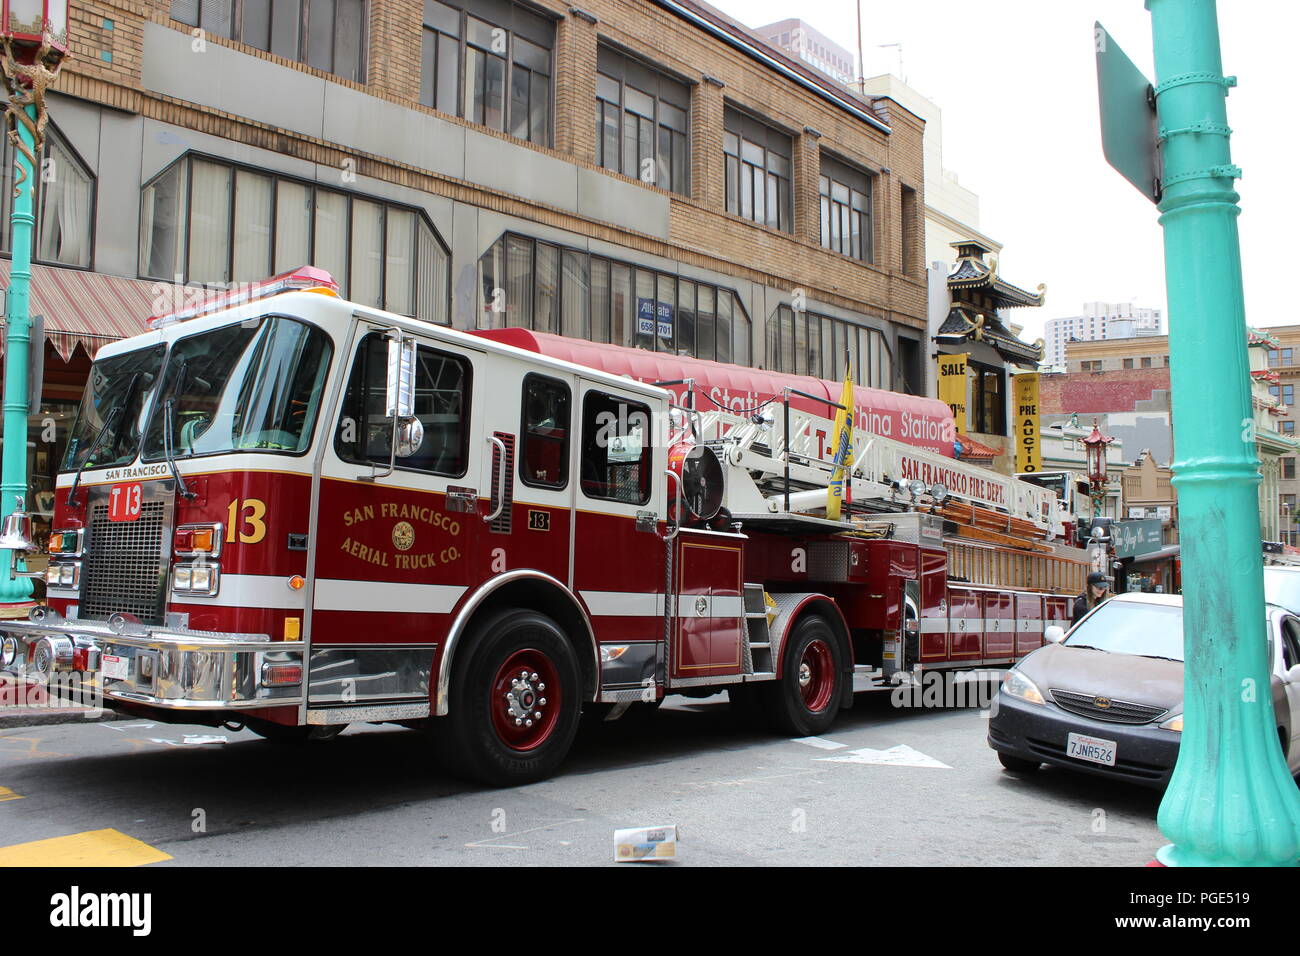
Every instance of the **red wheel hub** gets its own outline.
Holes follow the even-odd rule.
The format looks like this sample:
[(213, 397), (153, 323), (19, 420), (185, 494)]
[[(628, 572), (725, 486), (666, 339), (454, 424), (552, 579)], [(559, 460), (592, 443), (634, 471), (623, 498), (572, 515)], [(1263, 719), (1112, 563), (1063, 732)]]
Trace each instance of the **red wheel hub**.
[(820, 639), (814, 639), (805, 648), (798, 666), (797, 678), (799, 683), (799, 690), (805, 706), (810, 712), (818, 713), (826, 709), (831, 700), (835, 685), (834, 660), (829, 644)]
[(533, 647), (514, 652), (499, 668), (490, 692), (489, 708), (496, 733), (507, 746), (520, 751), (530, 751), (542, 745), (550, 736), (557, 724), (562, 704), (561, 688), (555, 666), (546, 653)]

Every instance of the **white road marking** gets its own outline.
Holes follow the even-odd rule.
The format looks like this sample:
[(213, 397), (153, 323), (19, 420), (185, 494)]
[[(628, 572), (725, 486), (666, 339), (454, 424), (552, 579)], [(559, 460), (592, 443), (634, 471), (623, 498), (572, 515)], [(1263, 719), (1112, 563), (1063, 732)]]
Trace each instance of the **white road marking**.
[(836, 742), (819, 737), (815, 737), (792, 738), (791, 742), (799, 743), (825, 750), (835, 750), (842, 749), (848, 745)]
[(141, 723), (119, 724), (105, 722), (98, 724), (98, 726), (121, 733), (130, 728), (141, 728), (150, 729), (156, 725), (152, 723)]
[(864, 748), (833, 757), (815, 758), (819, 761), (865, 764), (953, 769), (949, 766), (906, 745), (898, 745), (887, 750), (879, 750)]
[(487, 848), (530, 849), (526, 846), (495, 843), (494, 840), (502, 840), (533, 832), (541, 831), (579, 822), (584, 822), (584, 818), (574, 818), (550, 824), (535, 827), (507, 834), (503, 834), (483, 840), (465, 844), (466, 847), (475, 848)]

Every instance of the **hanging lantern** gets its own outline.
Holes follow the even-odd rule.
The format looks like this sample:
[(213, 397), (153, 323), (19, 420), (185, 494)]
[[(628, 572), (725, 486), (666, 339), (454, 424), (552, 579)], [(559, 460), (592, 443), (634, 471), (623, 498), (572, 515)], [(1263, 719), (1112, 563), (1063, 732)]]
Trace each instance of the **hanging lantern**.
[(1096, 419), (1090, 436), (1082, 440), (1085, 446), (1088, 477), (1094, 496), (1103, 494), (1107, 483), (1106, 448), (1115, 439), (1104, 436), (1100, 432)]
[(0, 38), (11, 51), (15, 62), (29, 67), (40, 57), (46, 66), (52, 68), (66, 55), (68, 46), (68, 0), (0, 0)]

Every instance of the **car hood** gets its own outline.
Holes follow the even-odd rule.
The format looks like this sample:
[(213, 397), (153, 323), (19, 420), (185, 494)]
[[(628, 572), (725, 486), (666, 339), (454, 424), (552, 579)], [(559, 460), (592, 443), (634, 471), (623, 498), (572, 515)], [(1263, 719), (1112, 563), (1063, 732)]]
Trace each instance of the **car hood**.
[(1020, 663), (1019, 668), (1048, 698), (1053, 689), (1160, 707), (1172, 713), (1180, 713), (1182, 709), (1184, 668), (1182, 662), (1054, 644), (1042, 647)]

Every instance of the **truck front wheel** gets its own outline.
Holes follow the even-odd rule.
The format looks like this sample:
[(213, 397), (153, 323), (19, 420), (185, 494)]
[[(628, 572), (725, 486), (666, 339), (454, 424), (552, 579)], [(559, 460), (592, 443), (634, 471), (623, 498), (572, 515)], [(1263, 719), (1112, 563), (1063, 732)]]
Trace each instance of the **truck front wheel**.
[(448, 715), (435, 730), (435, 739), (444, 763), (457, 774), (494, 786), (516, 786), (552, 776), (567, 755), (577, 730), (581, 707), (580, 678), (575, 654), (561, 630), (549, 617), (528, 610), (512, 610), (493, 617), (469, 635), (464, 668), (457, 667)]
[(774, 726), (779, 732), (808, 736), (819, 734), (830, 728), (838, 711), (843, 671), (841, 647), (829, 624), (821, 617), (809, 614), (801, 620), (787, 639), (783, 655), (783, 677), (778, 681), (760, 686), (766, 698), (766, 710)]

